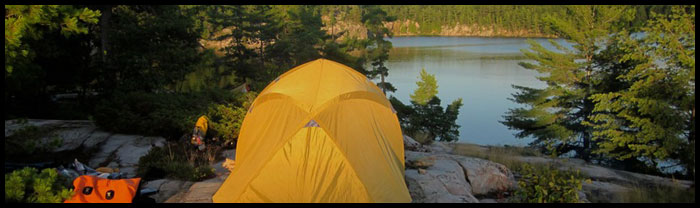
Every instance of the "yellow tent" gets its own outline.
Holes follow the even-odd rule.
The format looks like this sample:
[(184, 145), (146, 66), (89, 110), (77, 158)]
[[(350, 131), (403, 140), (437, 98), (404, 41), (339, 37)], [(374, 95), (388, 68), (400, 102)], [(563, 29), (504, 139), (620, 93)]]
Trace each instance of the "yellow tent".
[(242, 124), (237, 146), (236, 167), (214, 195), (212, 201), (217, 202), (410, 202), (411, 199), (404, 180), (404, 155), (402, 134), (395, 111), (380, 89), (363, 75), (344, 65), (325, 59), (319, 59), (298, 66), (281, 75), (264, 89), (252, 104)]

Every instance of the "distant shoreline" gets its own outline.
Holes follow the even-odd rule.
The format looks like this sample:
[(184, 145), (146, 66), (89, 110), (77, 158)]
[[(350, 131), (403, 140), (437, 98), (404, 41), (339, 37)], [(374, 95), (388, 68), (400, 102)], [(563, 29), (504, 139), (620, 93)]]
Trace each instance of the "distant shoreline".
[(537, 36), (535, 35), (529, 36), (508, 36), (498, 35), (492, 36), (472, 35), (393, 35), (393, 37), (468, 37), (489, 38), (539, 38), (552, 39), (556, 39), (560, 37)]

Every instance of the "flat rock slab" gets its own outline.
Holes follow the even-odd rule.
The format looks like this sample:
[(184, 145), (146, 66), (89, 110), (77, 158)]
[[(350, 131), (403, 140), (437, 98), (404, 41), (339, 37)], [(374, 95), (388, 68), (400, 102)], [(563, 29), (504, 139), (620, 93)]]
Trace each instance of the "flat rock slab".
[[(151, 188), (159, 191), (155, 194), (150, 196), (151, 198), (155, 199), (156, 203), (160, 203), (164, 202), (169, 198), (174, 195), (186, 185), (185, 181), (165, 179), (159, 179), (157, 180), (149, 181), (142, 183), (142, 188)], [(189, 188), (188, 186), (184, 188)]]
[(158, 146), (163, 146), (166, 142), (164, 138), (160, 137), (144, 137), (136, 135), (130, 135), (116, 134), (109, 137), (100, 147), (99, 151), (91, 159), (88, 164), (90, 167), (97, 168), (106, 163), (117, 162), (117, 168), (120, 168), (120, 172), (125, 172), (128, 177), (135, 177), (139, 159), (150, 151), (151, 148)]
[[(59, 147), (53, 150), (53, 152), (57, 152), (76, 149), (82, 145), (92, 134), (97, 128), (93, 125), (85, 126), (77, 128), (61, 130), (56, 133), (58, 137), (62, 140), (63, 144)], [(53, 139), (49, 137), (44, 139)]]
[(110, 133), (97, 130), (93, 132), (90, 136), (83, 141), (82, 145), (87, 148), (95, 148), (104, 143), (112, 134)]
[(475, 203), (480, 202), (470, 194), (464, 195), (454, 195), (449, 192), (444, 183), (432, 175), (427, 173), (423, 174), (414, 169), (408, 169), (406, 172), (406, 180), (409, 191), (414, 203)]
[[(178, 193), (174, 194), (168, 199), (167, 198), (166, 203), (212, 203), (212, 197), (230, 174), (229, 170), (224, 168), (221, 166), (225, 160), (223, 160), (218, 162), (213, 165), (215, 172), (216, 177), (199, 182), (194, 182), (189, 188), (183, 189), (178, 190)], [(235, 159), (235, 149), (230, 150), (222, 151), (222, 155), (226, 158), (231, 159)]]
[(137, 165), (140, 158), (148, 153), (152, 147), (156, 146), (156, 144), (161, 144), (161, 146), (165, 142), (165, 138), (149, 137), (142, 137), (140, 138), (135, 138), (131, 141), (128, 141), (122, 144), (120, 148), (116, 150), (117, 159), (121, 165), (130, 166)]
[(623, 202), (619, 196), (624, 194), (629, 191), (632, 191), (629, 188), (615, 184), (606, 182), (596, 181), (592, 181), (591, 185), (585, 182), (582, 183), (582, 188), (584, 193), (579, 193), (580, 196), (584, 196), (588, 195), (592, 198), (596, 198), (598, 202), (619, 203)]
[[(177, 193), (172, 195), (172, 196), (164, 202), (169, 203), (212, 203), (212, 197), (223, 183), (228, 175), (224, 175), (199, 182), (195, 182), (191, 184), (188, 188), (180, 188)], [(160, 189), (163, 189), (162, 185)]]
[(217, 178), (210, 179), (200, 182), (194, 183), (190, 188), (188, 192), (183, 196), (182, 201), (184, 203), (212, 203), (212, 198), (223, 182), (224, 181)]
[(449, 193), (453, 195), (457, 195), (469, 197), (472, 196), (473, 192), (471, 186), (469, 182), (467, 182), (464, 170), (461, 168), (457, 161), (451, 160), (453, 159), (446, 155), (438, 155), (436, 160), (433, 166), (427, 168), (427, 174), (428, 174), (438, 179), (444, 186)]
[(20, 129), (26, 125), (36, 126), (43, 129), (64, 128), (68, 129), (69, 128), (77, 128), (85, 126), (94, 125), (92, 121), (86, 120), (50, 120), (32, 119), (28, 119), (26, 123), (21, 123), (17, 119), (13, 120), (5, 120), (5, 137), (11, 136), (15, 131)]
[(194, 183), (189, 181), (169, 180), (169, 181), (161, 185), (159, 191), (155, 197), (157, 203), (181, 203), (180, 200), (185, 193), (187, 193), (182, 190), (188, 190)]
[(471, 187), (466, 178), (464, 171), (458, 163), (453, 158), (446, 154), (436, 154), (423, 152), (405, 151), (407, 164), (414, 164), (429, 157), (431, 161), (429, 166), (421, 169), (406, 169), (406, 182), (414, 203), (478, 203), (479, 201), (472, 195)]
[(429, 150), (430, 148), (431, 152), (438, 153), (449, 153), (452, 151), (452, 147), (450, 147), (447, 143), (435, 141), (431, 145), (430, 143)]

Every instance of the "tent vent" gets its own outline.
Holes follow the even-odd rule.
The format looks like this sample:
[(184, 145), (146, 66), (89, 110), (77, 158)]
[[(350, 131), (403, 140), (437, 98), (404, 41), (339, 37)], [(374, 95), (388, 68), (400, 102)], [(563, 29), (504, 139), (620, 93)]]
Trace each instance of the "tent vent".
[(253, 109), (253, 105), (251, 105), (248, 111), (248, 113), (251, 113)]
[(318, 123), (312, 119), (312, 120), (309, 121), (304, 127), (304, 128), (309, 127), (320, 127)]
[(398, 112), (394, 109), (393, 105), (390, 105), (391, 109), (394, 114), (395, 114)]
[(274, 83), (278, 82), (280, 78), (279, 76), (272, 82)]

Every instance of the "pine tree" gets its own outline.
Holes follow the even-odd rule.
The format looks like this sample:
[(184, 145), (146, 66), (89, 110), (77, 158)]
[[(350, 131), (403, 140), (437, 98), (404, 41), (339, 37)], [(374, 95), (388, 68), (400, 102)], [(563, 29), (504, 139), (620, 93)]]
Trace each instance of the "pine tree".
[(536, 138), (532, 145), (543, 147), (557, 154), (568, 152), (572, 150), (576, 151), (578, 157), (588, 160), (591, 147), (591, 128), (581, 124), (587, 120), (593, 108), (593, 103), (588, 97), (594, 93), (592, 78), (597, 72), (593, 65), (592, 60), (594, 56), (620, 21), (631, 18), (634, 14), (626, 6), (587, 6), (567, 6), (567, 16), (551, 16), (544, 17), (551, 29), (555, 31), (557, 35), (564, 38), (573, 45), (573, 50), (566, 48), (550, 39), (550, 43), (556, 47), (558, 51), (550, 51), (535, 41), (529, 40), (531, 47), (529, 51), (523, 50), (524, 55), (538, 63), (534, 64), (521, 62), (521, 66), (527, 69), (535, 70), (546, 75), (537, 79), (547, 83), (547, 87), (543, 89), (535, 89), (518, 86), (513, 86), (521, 92), (513, 95), (512, 101), (530, 106), (527, 108), (516, 108), (508, 111), (502, 122), (510, 128), (521, 131), (515, 135), (521, 138), (532, 136)]
[(376, 84), (382, 89), (385, 94), (387, 90), (393, 92), (397, 90), (390, 83), (385, 81), (385, 78), (388, 74), (389, 69), (385, 66), (385, 62), (389, 59), (389, 52), (392, 47), (392, 45), (390, 41), (384, 39), (384, 37), (392, 38), (392, 34), (390, 30), (384, 26), (384, 22), (391, 22), (397, 19), (393, 16), (388, 16), (386, 12), (376, 5), (362, 5), (362, 16), (361, 20), (367, 30), (368, 50), (368, 58), (371, 62), (373, 68), (368, 75), (369, 78), (373, 79), (379, 76), (381, 79), (379, 84)]
[(619, 34), (620, 40), (613, 45), (620, 48), (620, 58), (611, 62), (632, 65), (624, 68), (617, 80), (626, 84), (624, 88), (610, 92), (592, 95), (595, 104), (589, 125), (595, 129), (593, 136), (598, 142), (599, 146), (598, 152), (620, 160), (633, 159), (641, 159), (656, 167), (658, 160), (671, 159), (683, 165), (694, 180), (695, 170), (695, 102), (694, 98), (695, 92), (695, 6), (673, 6), (671, 14), (663, 15), (652, 14), (652, 18), (643, 29), (645, 36), (641, 38), (635, 37), (625, 30)]
[(436, 139), (443, 141), (454, 141), (459, 139), (459, 130), (460, 126), (456, 122), (462, 102), (461, 98), (454, 100), (445, 110), (441, 105), (441, 100), (437, 97), (438, 89), (437, 81), (434, 75), (428, 73), (422, 68), (419, 79), (416, 83), (418, 87), (411, 96), (411, 106), (405, 105), (393, 96), (390, 97), (390, 101), (397, 112), (402, 128), (407, 133), (423, 143), (428, 143)]
[(437, 81), (434, 75), (427, 73), (423, 67), (420, 73), (420, 80), (416, 83), (418, 87), (414, 92), (410, 95), (411, 101), (417, 103), (421, 105), (426, 105), (432, 98), (436, 96), (438, 92), (437, 87), (438, 89)]
[(270, 50), (270, 54), (275, 54), (277, 61), (283, 65), (281, 70), (285, 70), (290, 67), (316, 59), (321, 57), (320, 51), (325, 39), (330, 37), (322, 28), (323, 24), (321, 18), (316, 6), (295, 5), (287, 10), (286, 16), (283, 20), (282, 32)]
[(25, 42), (28, 39), (41, 39), (43, 34), (43, 27), (52, 30), (60, 29), (61, 34), (68, 37), (74, 34), (86, 34), (88, 31), (88, 25), (97, 23), (100, 12), (84, 8), (78, 8), (68, 5), (5, 5), (5, 71), (11, 74), (16, 64), (24, 64), (27, 62), (31, 62), (32, 52)]
[(155, 6), (147, 6), (139, 5), (129, 6), (121, 5), (114, 8), (110, 22), (111, 31), (108, 36), (111, 42), (108, 60), (110, 67), (103, 72), (106, 90), (120, 89), (130, 91), (136, 90), (150, 92), (160, 91), (180, 80), (201, 60), (198, 51), (200, 44), (198, 40), (202, 34), (192, 18), (188, 16), (185, 10), (181, 7), (173, 5)]
[(265, 66), (265, 62), (266, 58), (265, 53), (265, 48), (269, 46), (277, 37), (275, 36), (281, 31), (281, 26), (272, 9), (270, 5), (254, 5), (251, 14), (251, 19), (250, 17), (251, 25), (252, 39), (257, 41), (259, 45), (258, 48), (258, 54), (260, 62), (260, 66)]

